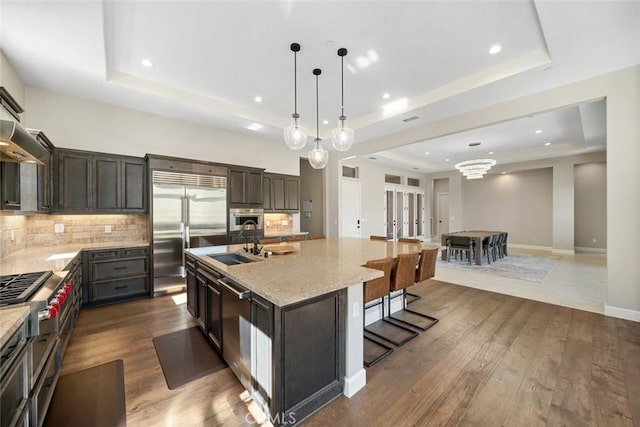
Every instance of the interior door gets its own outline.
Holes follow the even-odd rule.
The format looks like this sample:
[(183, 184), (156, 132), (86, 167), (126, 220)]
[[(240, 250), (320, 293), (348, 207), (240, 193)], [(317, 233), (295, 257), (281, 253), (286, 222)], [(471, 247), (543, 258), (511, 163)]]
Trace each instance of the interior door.
[(407, 237), (411, 237), (413, 238), (417, 237), (416, 222), (416, 196), (415, 192), (409, 191), (407, 194), (407, 220), (406, 229)]
[(420, 238), (424, 238), (424, 194), (420, 192), (416, 192), (416, 236)]
[(405, 213), (406, 213), (405, 204), (404, 198), (405, 196), (404, 192), (400, 190), (395, 190), (395, 234), (394, 239), (406, 237), (407, 221)]
[(438, 193), (437, 197), (438, 229), (438, 236), (449, 232), (449, 193)]
[(340, 237), (361, 237), (361, 185), (359, 181), (356, 181), (343, 179), (341, 182), (341, 208), (340, 231)]

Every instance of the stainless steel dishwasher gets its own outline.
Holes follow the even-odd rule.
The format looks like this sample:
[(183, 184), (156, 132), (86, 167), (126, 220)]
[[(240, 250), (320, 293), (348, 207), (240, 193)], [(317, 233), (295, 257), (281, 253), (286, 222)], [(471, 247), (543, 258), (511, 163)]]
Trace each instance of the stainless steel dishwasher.
[(242, 384), (247, 390), (251, 390), (251, 310), (250, 291), (226, 277), (217, 280), (222, 289), (222, 307), (223, 327), (222, 344), (223, 357)]

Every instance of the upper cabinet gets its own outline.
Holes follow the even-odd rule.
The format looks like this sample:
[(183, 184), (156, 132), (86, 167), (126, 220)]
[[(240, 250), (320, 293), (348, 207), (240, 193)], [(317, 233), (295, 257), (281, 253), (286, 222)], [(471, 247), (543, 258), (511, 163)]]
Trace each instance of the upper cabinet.
[(62, 149), (56, 150), (57, 180), (56, 186), (58, 203), (57, 211), (68, 213), (145, 213), (147, 209), (148, 191), (147, 182), (146, 163), (144, 159), (131, 157)]
[(0, 162), (0, 186), (1, 208), (3, 210), (16, 210), (20, 209), (20, 164), (13, 162)]
[(263, 206), (263, 170), (261, 169), (232, 167), (229, 171), (228, 193), (229, 195), (229, 207), (237, 206), (242, 207)]
[(266, 212), (299, 212), (300, 208), (299, 193), (300, 195), (300, 177), (294, 176), (265, 173), (264, 195), (265, 195), (263, 206)]

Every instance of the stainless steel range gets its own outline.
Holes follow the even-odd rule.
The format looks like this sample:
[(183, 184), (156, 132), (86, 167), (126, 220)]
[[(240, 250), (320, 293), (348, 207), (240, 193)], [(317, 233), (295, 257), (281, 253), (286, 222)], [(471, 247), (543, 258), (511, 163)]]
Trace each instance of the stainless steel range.
[(39, 426), (43, 423), (59, 374), (62, 358), (68, 344), (73, 326), (81, 306), (81, 268), (74, 268), (69, 272), (56, 272), (48, 271), (0, 276), (0, 308), (21, 305), (29, 307), (30, 313), (22, 328), (17, 331), (1, 349), (2, 363), (0, 370), (0, 393), (3, 404), (0, 426), (11, 425), (28, 425)]

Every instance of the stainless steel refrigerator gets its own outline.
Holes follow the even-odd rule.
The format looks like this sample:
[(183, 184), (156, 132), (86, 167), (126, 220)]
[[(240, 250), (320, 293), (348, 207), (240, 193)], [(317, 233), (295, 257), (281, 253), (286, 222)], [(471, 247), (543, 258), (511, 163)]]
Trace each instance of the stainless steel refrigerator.
[(226, 205), (227, 195), (226, 190), (227, 176), (210, 176), (160, 171), (154, 170), (152, 174), (152, 204), (154, 296), (182, 291), (185, 287), (184, 249), (188, 248), (227, 244), (227, 210)]

